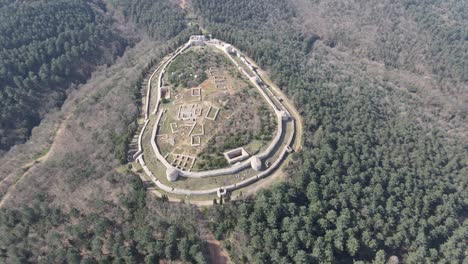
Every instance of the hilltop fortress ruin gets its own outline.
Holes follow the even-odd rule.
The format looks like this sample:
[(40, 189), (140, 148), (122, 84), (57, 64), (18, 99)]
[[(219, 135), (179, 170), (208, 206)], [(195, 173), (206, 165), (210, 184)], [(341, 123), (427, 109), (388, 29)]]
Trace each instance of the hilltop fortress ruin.
[[(195, 195), (216, 195), (221, 196), (249, 185), (275, 172), (281, 165), (289, 153), (293, 152), (293, 145), (296, 134), (296, 121), (279, 96), (271, 89), (257, 72), (257, 67), (238, 50), (229, 44), (217, 39), (209, 39), (202, 35), (191, 36), (187, 43), (180, 47), (165, 60), (152, 74), (148, 80), (144, 113), (145, 119), (138, 137), (138, 149), (132, 156), (141, 166), (144, 172), (161, 191), (170, 194), (190, 196)], [(223, 154), (226, 166), (207, 170), (195, 168), (200, 149), (210, 147), (208, 134), (215, 130), (210, 128), (235, 117), (235, 113), (231, 113), (219, 97), (235, 93), (230, 91), (235, 88), (236, 80), (228, 74), (240, 76), (248, 83), (248, 87), (253, 87), (269, 108), (267, 114), (271, 113), (276, 123), (274, 134), (268, 144), (256, 148), (256, 153), (250, 153), (242, 146), (226, 150)], [(167, 81), (168, 67), (183, 53), (201, 47), (214, 50), (223, 56), (235, 67), (237, 73), (215, 65), (207, 70), (207, 80), (198, 86), (188, 89), (175, 88)], [(207, 184), (210, 188), (188, 188), (179, 187), (182, 178), (184, 183), (189, 180), (214, 179)], [(253, 93), (245, 88), (244, 93)], [(197, 74), (189, 77), (197, 79)], [(219, 182), (216, 177), (223, 177)], [(188, 152), (196, 154), (179, 153)], [(204, 84), (210, 82), (210, 86)], [(151, 166), (147, 163), (151, 160)]]

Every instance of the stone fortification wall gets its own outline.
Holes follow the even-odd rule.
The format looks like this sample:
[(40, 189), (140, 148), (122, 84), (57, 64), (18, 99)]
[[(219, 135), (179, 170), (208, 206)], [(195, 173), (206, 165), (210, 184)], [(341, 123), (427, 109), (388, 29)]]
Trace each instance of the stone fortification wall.
[[(295, 133), (293, 132), (289, 137), (287, 142), (281, 152), (278, 158), (268, 169), (256, 175), (237, 183), (217, 188), (208, 189), (204, 190), (193, 190), (174, 188), (168, 186), (160, 182), (151, 172), (147, 167), (142, 156), (137, 159), (143, 168), (145, 172), (161, 190), (166, 191), (164, 192), (180, 195), (209, 195), (216, 194), (219, 189), (227, 190), (232, 192), (236, 190), (247, 186), (271, 174), (277, 169), (288, 154), (288, 150), (287, 148), (292, 146), (293, 138), (294, 140)], [(295, 122), (293, 119), (292, 124), (293, 128), (295, 128)]]
[[(160, 90), (163, 85), (162, 80), (167, 67), (179, 54), (191, 47), (191, 40), (188, 43), (176, 50), (172, 56), (154, 71), (150, 78), (148, 83), (147, 100), (145, 118), (145, 123), (140, 135), (138, 143), (139, 147), (138, 161), (142, 166), (145, 172), (159, 188), (169, 193), (184, 195), (198, 195), (215, 194), (220, 188), (231, 191), (244, 187), (270, 174), (278, 168), (288, 153), (288, 150), (291, 146), (295, 132), (295, 121), (291, 118), (293, 130), (284, 147), (280, 151), (279, 158), (275, 160), (271, 166), (264, 171), (254, 176), (237, 183), (212, 189), (204, 190), (190, 190), (173, 188), (163, 184), (156, 178), (146, 166), (142, 153), (142, 139), (145, 129), (149, 122), (148, 116), (149, 114), (149, 100), (151, 93), (151, 82), (155, 74), (160, 70), (158, 81), (156, 104), (152, 114), (157, 114), (156, 120), (151, 137), (151, 143), (153, 151), (160, 162), (167, 168), (172, 168), (177, 169), (170, 165), (160, 152), (155, 140), (158, 130), (160, 120), (164, 112), (161, 110), (158, 112), (160, 104)], [(256, 76), (250, 77), (242, 68), (239, 64), (224, 47), (228, 44), (218, 40), (215, 41), (208, 41), (207, 44), (211, 45), (223, 51), (228, 57), (254, 85), (272, 108), (277, 116), (278, 121), (277, 132), (274, 138), (268, 148), (257, 156), (261, 160), (267, 158), (279, 146), (281, 138), (283, 134), (283, 121), (282, 110), (290, 116), (288, 111), (285, 107), (268, 88), (255, 70), (253, 71)], [(251, 166), (251, 160), (250, 159), (237, 163), (229, 167), (214, 170), (197, 172), (179, 171), (179, 175), (184, 177), (199, 178), (210, 177), (233, 174), (237, 173)], [(245, 62), (249, 68), (255, 69), (247, 59)], [(231, 50), (236, 54), (242, 54), (233, 47)], [(272, 101), (272, 97), (277, 103), (281, 109)]]

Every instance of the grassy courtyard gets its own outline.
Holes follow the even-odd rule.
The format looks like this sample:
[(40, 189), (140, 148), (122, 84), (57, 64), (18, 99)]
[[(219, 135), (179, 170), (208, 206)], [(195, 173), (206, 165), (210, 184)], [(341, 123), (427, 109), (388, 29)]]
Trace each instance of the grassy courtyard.
[(276, 119), (271, 108), (267, 104), (254, 86), (239, 71), (221, 51), (207, 46), (191, 48), (180, 55), (169, 65), (163, 79), (164, 94), (165, 98), (160, 107), (166, 111), (161, 119), (160, 126), (157, 136), (157, 142), (163, 156), (172, 164), (184, 170), (200, 171), (224, 167), (228, 165), (223, 152), (243, 146), (250, 154), (255, 154), (266, 148), (276, 132)]

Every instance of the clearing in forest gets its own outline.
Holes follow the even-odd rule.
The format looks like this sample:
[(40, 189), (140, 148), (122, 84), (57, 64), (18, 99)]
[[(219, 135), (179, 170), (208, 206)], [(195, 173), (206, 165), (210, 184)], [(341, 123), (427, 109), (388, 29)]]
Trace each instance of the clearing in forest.
[[(160, 192), (184, 199), (193, 198), (205, 200), (214, 197), (229, 197), (233, 191), (239, 191), (234, 195), (242, 196), (241, 190), (276, 172), (294, 149), (295, 142), (301, 138), (296, 136), (296, 123), (297, 115), (292, 116), (288, 106), (282, 103), (287, 99), (266, 81), (265, 77), (259, 74), (259, 67), (235, 47), (218, 39), (212, 39), (204, 35), (190, 36), (189, 41), (175, 50), (154, 70), (149, 79), (146, 102), (145, 118), (138, 140), (138, 151), (133, 156), (146, 176)], [(155, 109), (149, 114), (149, 108)]]
[(274, 112), (267, 104), (260, 93), (252, 84), (226, 56), (223, 52), (209, 46), (192, 47), (175, 58), (168, 66), (163, 78), (164, 85), (161, 89), (161, 108), (165, 111), (160, 121), (156, 141), (162, 154), (172, 166), (182, 170), (191, 171), (200, 171), (221, 168), (228, 166), (228, 159), (223, 153), (241, 147), (249, 154), (254, 155), (265, 149), (275, 134), (277, 122)]

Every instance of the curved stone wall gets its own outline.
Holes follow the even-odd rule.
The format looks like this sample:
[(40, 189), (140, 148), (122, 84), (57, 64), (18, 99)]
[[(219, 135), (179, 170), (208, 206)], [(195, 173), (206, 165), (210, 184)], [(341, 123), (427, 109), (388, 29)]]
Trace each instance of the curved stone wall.
[[(274, 138), (266, 150), (256, 156), (261, 160), (269, 156), (278, 145), (283, 133), (282, 124), (283, 126), (283, 120), (280, 111), (264, 90), (255, 80), (258, 78), (261, 80), (257, 73), (255, 77), (250, 78), (244, 70), (243, 72), (255, 86), (274, 111), (277, 116), (277, 132)], [(249, 167), (251, 162), (247, 160), (245, 161), (225, 168), (199, 172), (180, 171), (180, 176), (186, 177), (197, 178), (213, 177), (218, 176), (233, 174), (237, 173)], [(160, 74), (158, 80), (157, 103), (153, 112), (153, 113), (157, 113), (160, 99), (160, 90), (163, 85), (162, 80), (167, 66), (181, 53), (191, 46), (191, 42), (190, 41), (171, 56), (169, 60), (163, 66)], [(153, 129), (152, 139), (151, 143), (155, 154), (159, 160), (163, 163), (166, 168), (174, 168), (165, 159), (162, 155), (155, 141), (159, 122), (162, 112), (160, 111)], [(241, 68), (241, 67), (224, 48), (225, 43), (218, 41), (215, 43), (210, 43), (208, 44), (224, 52), (229, 59), (238, 67)], [(240, 51), (235, 50), (236, 52)]]
[[(246, 160), (225, 168), (207, 171), (195, 172), (182, 171), (170, 165), (160, 152), (155, 140), (157, 135), (159, 122), (164, 112), (163, 110), (158, 111), (160, 104), (160, 90), (163, 85), (162, 80), (167, 67), (176, 57), (191, 46), (191, 40), (184, 45), (176, 50), (165, 62), (156, 69), (150, 77), (148, 84), (147, 99), (145, 115), (145, 123), (138, 139), (139, 149), (137, 159), (143, 168), (145, 172), (159, 188), (169, 193), (184, 195), (199, 195), (216, 194), (221, 187), (223, 190), (232, 191), (244, 187), (270, 174), (277, 169), (288, 153), (288, 149), (291, 145), (295, 134), (295, 120), (291, 117), (293, 130), (283, 149), (280, 150), (280, 155), (271, 166), (264, 171), (254, 176), (234, 184), (206, 190), (192, 190), (173, 188), (163, 184), (155, 177), (147, 167), (144, 161), (142, 146), (142, 140), (143, 134), (149, 122), (149, 111), (152, 79), (159, 70), (156, 104), (152, 114), (157, 114), (156, 121), (153, 128), (151, 138), (151, 143), (153, 151), (158, 159), (171, 173), (167, 175), (169, 181), (174, 181), (179, 176), (195, 178), (201, 178), (235, 174), (247, 168), (251, 167), (251, 159)], [(260, 161), (270, 156), (274, 150), (279, 146), (283, 132), (283, 110), (290, 116), (285, 106), (281, 103), (267, 86), (264, 88), (257, 83), (257, 79), (263, 83), (263, 81), (256, 71), (253, 71), (255, 76), (250, 77), (224, 47), (228, 44), (218, 40), (214, 40), (205, 42), (223, 51), (228, 57), (247, 77), (254, 85), (272, 108), (277, 116), (278, 121), (277, 132), (273, 140), (266, 150), (256, 156)], [(246, 59), (246, 65), (253, 70), (253, 66)], [(273, 103), (272, 97), (282, 109), (281, 110)], [(235, 53), (242, 54), (237, 49), (230, 47)], [(178, 172), (176, 177), (174, 171)], [(267, 93), (271, 94), (272, 99)]]
[[(160, 182), (151, 172), (147, 167), (145, 163), (142, 155), (137, 159), (140, 164), (143, 168), (145, 172), (161, 190), (166, 191), (164, 192), (180, 195), (208, 195), (217, 194), (220, 188), (221, 189), (232, 192), (236, 190), (247, 186), (269, 175), (275, 171), (279, 167), (281, 163), (285, 158), (288, 153), (287, 148), (291, 146), (295, 135), (295, 131), (294, 129), (279, 156), (271, 166), (266, 170), (256, 175), (234, 184), (223, 186), (216, 188), (209, 189), (203, 190), (193, 190), (173, 188), (166, 185)], [(293, 119), (292, 124), (295, 129), (295, 123)]]

